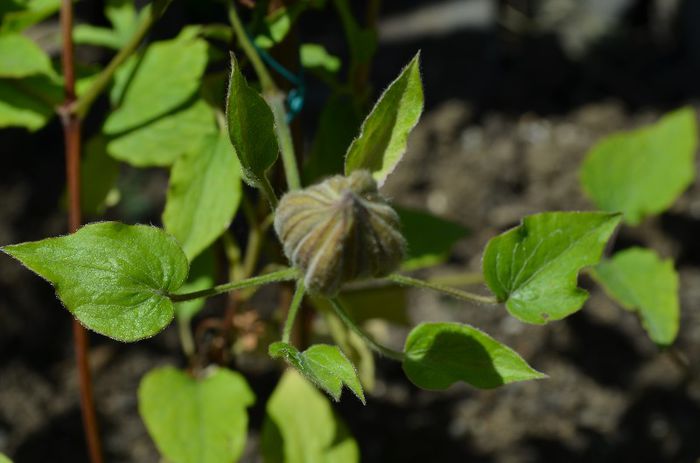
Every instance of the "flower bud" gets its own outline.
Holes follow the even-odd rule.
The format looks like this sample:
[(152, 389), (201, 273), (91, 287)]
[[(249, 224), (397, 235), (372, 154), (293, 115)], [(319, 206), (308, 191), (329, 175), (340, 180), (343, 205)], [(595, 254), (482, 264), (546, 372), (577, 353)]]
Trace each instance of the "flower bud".
[(405, 240), (401, 234), (398, 215), (377, 190), (377, 185), (369, 171), (359, 170), (351, 173), (348, 177), (334, 176), (320, 183), (301, 190), (290, 192), (283, 196), (275, 213), (275, 229), (283, 245), (285, 254), (293, 266), (304, 272), (305, 285), (310, 291), (330, 296), (335, 295), (343, 284), (360, 278), (385, 276), (397, 268), (404, 256)]

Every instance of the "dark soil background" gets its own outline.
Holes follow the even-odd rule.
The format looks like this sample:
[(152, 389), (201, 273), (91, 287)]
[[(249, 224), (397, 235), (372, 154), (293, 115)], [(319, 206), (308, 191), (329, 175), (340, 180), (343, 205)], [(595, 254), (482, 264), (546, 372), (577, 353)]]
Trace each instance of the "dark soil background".
[[(522, 215), (549, 210), (593, 209), (579, 188), (577, 170), (587, 150), (604, 135), (654, 121), (664, 111), (694, 102), (700, 91), (700, 6), (696, 1), (580, 1), (554, 0), (498, 2), (471, 0), (443, 2), (413, 1), (387, 2), (382, 14), (380, 47), (371, 79), (377, 89), (384, 87), (419, 48), (422, 52), (427, 110), (410, 140), (410, 149), (383, 191), (397, 203), (429, 210), (466, 225), (473, 233), (458, 245), (448, 264), (434, 272), (479, 270), (482, 247), (490, 237), (518, 223)], [(634, 229), (622, 227), (615, 249), (642, 243), (675, 260), (681, 279), (682, 328), (675, 348), (689, 358), (690, 370), (684, 372), (668, 353), (661, 353), (648, 339), (635, 316), (618, 308), (584, 276), (580, 283), (592, 292), (583, 310), (563, 321), (542, 327), (525, 325), (508, 316), (504, 309), (459, 304), (425, 292), (410, 293), (412, 320), (454, 320), (474, 324), (521, 353), (532, 365), (550, 375), (549, 380), (521, 383), (486, 392), (459, 385), (439, 394), (413, 388), (396, 364), (379, 360), (377, 384), (365, 407), (348, 398), (335, 407), (359, 442), (364, 462), (697, 462), (700, 457), (700, 219), (700, 185), (695, 185), (666, 213)], [(8, 258), (0, 258), (0, 448), (18, 463), (85, 462), (69, 316), (54, 297), (51, 287)], [(62, 234), (66, 227), (61, 201), (64, 179), (61, 129), (56, 121), (35, 135), (18, 130), (0, 130), (4, 166), (0, 171), (0, 245)], [(160, 459), (137, 413), (136, 389), (143, 374), (159, 364), (185, 365), (173, 326), (151, 340), (127, 346), (92, 335), (95, 390), (107, 461), (149, 463)], [(167, 180), (166, 172), (125, 170), (119, 187), (129, 194), (109, 215), (130, 222), (158, 223)], [(255, 448), (267, 400), (279, 371), (265, 367), (242, 369), (257, 393), (246, 461), (257, 461)], [(302, 39), (325, 43), (333, 52), (345, 53), (339, 27), (332, 15), (316, 12), (302, 21)], [(185, 22), (201, 20), (203, 2), (176, 3), (154, 35), (168, 37)], [(311, 81), (308, 106), (302, 116), (305, 127), (312, 127), (324, 95)], [(100, 2), (81, 2), (77, 12), (85, 21), (100, 21)], [(389, 341), (400, 343), (406, 329), (384, 326)], [(95, 122), (88, 122), (87, 132), (96, 130)]]

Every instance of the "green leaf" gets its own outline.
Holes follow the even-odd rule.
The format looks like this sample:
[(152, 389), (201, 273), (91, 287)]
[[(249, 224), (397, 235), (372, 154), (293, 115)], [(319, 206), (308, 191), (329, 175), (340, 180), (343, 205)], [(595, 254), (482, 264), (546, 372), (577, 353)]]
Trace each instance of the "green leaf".
[(254, 186), (260, 185), (264, 180), (267, 170), (274, 164), (278, 156), (278, 146), (274, 128), (274, 119), (272, 111), (260, 94), (246, 83), (245, 79), (241, 73), (238, 64), (232, 54), (232, 69), (230, 77), (226, 112), (229, 135), (243, 170), (243, 177), (246, 182)]
[(329, 53), (323, 45), (312, 43), (306, 43), (301, 45), (300, 50), (300, 57), (302, 65), (306, 68), (318, 68), (330, 73), (335, 73), (339, 71), (341, 67), (341, 60), (337, 57)]
[(360, 134), (352, 143), (347, 153), (345, 163), (345, 171), (346, 175), (358, 169), (366, 169), (372, 172), (376, 180), (381, 185), (398, 164), (406, 150), (408, 135), (418, 121), (423, 108), (423, 92), (419, 66), (420, 54), (417, 54), (396, 79), (383, 94), (363, 123), (361, 129)]
[(305, 352), (300, 352), (292, 345), (282, 342), (275, 342), (269, 346), (269, 353), (271, 357), (284, 359), (314, 384), (321, 389), (325, 391), (336, 401), (340, 400), (343, 385), (346, 385), (365, 405), (365, 397), (355, 368), (352, 364), (337, 346), (318, 344), (311, 346)]
[(239, 165), (231, 145), (226, 135), (222, 132), (205, 138), (199, 148), (187, 153), (176, 161), (172, 170), (163, 219), (165, 229), (179, 240), (187, 257), (191, 260), (211, 244), (228, 228), (236, 213), (242, 196)]
[(171, 322), (174, 312), (173, 305), (167, 295), (180, 287), (187, 277), (188, 267), (187, 259), (174, 238), (157, 228), (143, 225), (126, 225), (116, 222), (101, 222), (87, 225), (70, 235), (2, 247), (2, 250), (54, 285), (58, 296), (65, 306), (84, 326), (99, 333), (121, 341), (134, 341), (155, 335)]
[(112, 139), (108, 145), (108, 152), (113, 157), (137, 167), (158, 166), (170, 166), (186, 152), (191, 152), (200, 146), (205, 138), (217, 132), (213, 111), (204, 101), (198, 100), (189, 106), (176, 112), (164, 116), (150, 123)]
[(301, 14), (308, 8), (320, 8), (325, 4), (325, 0), (321, 1), (317, 0), (300, 0), (288, 6), (282, 6), (276, 9), (263, 19), (264, 32), (256, 36), (254, 40), (256, 46), (261, 48), (268, 49), (283, 41)]
[(18, 78), (38, 74), (54, 75), (49, 56), (37, 45), (30, 39), (20, 34), (8, 34), (6, 35), (0, 35), (0, 77), (5, 77)]
[(344, 324), (330, 308), (319, 307), (316, 301), (322, 298), (312, 298), (313, 304), (322, 315), (327, 326), (332, 339), (347, 357), (353, 365), (356, 365), (358, 377), (364, 390), (371, 392), (375, 384), (375, 363), (373, 353), (366, 343), (353, 331)]
[(662, 212), (670, 207), (681, 194), (693, 181), (695, 172), (694, 160), (697, 143), (696, 115), (692, 108), (684, 108), (667, 114), (654, 124), (634, 131), (614, 134), (602, 140), (591, 149), (583, 163), (580, 176), (583, 188), (599, 209), (611, 212), (623, 212), (626, 222), (636, 225), (646, 217)]
[(359, 449), (356, 442), (349, 434), (344, 424), (335, 416), (327, 398), (301, 376), (292, 369), (284, 373), (266, 406), (267, 415), (263, 426), (261, 444), (265, 463), (310, 463), (314, 462), (355, 463), (360, 461)]
[(12, 461), (5, 455), (1, 453), (0, 454), (0, 463), (12, 463)]
[(339, 296), (341, 302), (343, 306), (351, 315), (353, 320), (358, 323), (362, 323), (369, 320), (380, 319), (404, 326), (411, 325), (408, 315), (408, 305), (407, 288), (399, 286), (383, 286), (385, 287), (367, 288), (343, 291)]
[(121, 105), (106, 119), (103, 131), (108, 134), (117, 134), (149, 122), (183, 105), (194, 95), (198, 88), (207, 63), (207, 45), (204, 40), (187, 37), (179, 37), (171, 40), (156, 42), (148, 47), (126, 88)]
[[(187, 293), (202, 290), (214, 286), (216, 266), (215, 257), (211, 247), (198, 255), (192, 262), (187, 280), (178, 290), (179, 293)], [(203, 308), (206, 301), (205, 297), (186, 301), (174, 303), (176, 316), (180, 322), (187, 323)]]
[(103, 136), (97, 135), (89, 140), (85, 145), (85, 153), (81, 163), (81, 202), (83, 214), (94, 216), (102, 214), (107, 206), (108, 199), (110, 192), (114, 191), (119, 174), (119, 163), (107, 155), (106, 148), (106, 141)]
[(54, 107), (60, 102), (62, 95), (62, 89), (54, 82), (45, 76), (34, 76), (21, 79), (0, 79), (0, 128), (14, 126), (24, 127), (32, 131), (42, 128), (51, 118), (55, 113)]
[(340, 93), (336, 93), (331, 96), (326, 103), (321, 113), (316, 134), (310, 154), (304, 168), (304, 176), (305, 184), (313, 184), (317, 180), (327, 176), (340, 174), (343, 170), (344, 159), (343, 155), (347, 150), (358, 130), (362, 121), (362, 116), (351, 95)]
[(516, 352), (477, 329), (468, 325), (452, 323), (422, 323), (412, 330), (406, 341), (403, 368), (409, 379), (416, 385), (424, 389), (435, 390), (446, 389), (455, 382), (462, 381), (482, 389), (489, 389), (513, 382), (545, 378), (547, 376), (530, 367)]
[(592, 212), (549, 212), (526, 217), (521, 225), (490, 240), (484, 252), (483, 270), (486, 283), (501, 302), (505, 301), (507, 308), (512, 315), (526, 323), (543, 324), (548, 321), (561, 319), (578, 310), (587, 299), (588, 293), (577, 287), (577, 275), (582, 268), (597, 264), (608, 240), (620, 221), (619, 214)]
[(678, 334), (680, 312), (678, 296), (679, 280), (671, 259), (661, 260), (653, 250), (641, 248), (630, 248), (617, 253), (610, 259), (604, 260), (593, 269), (593, 275), (609, 295), (626, 309), (638, 312), (644, 326), (652, 340), (659, 345), (671, 345)]
[(139, 389), (139, 411), (150, 434), (162, 455), (171, 463), (230, 463), (238, 460), (242, 454), (245, 446), (248, 421), (246, 409), (254, 403), (255, 397), (242, 375), (224, 368), (213, 368), (205, 378), (196, 379), (172, 367), (162, 367), (150, 372), (142, 379)]
[[(139, 15), (136, 10), (133, 0), (107, 0), (105, 7), (105, 15), (109, 20), (112, 25), (115, 32), (121, 39), (124, 44), (138, 27), (139, 19)], [(143, 14), (149, 14), (150, 7), (146, 7), (140, 12)]]
[(402, 232), (407, 242), (407, 255), (401, 267), (405, 270), (410, 270), (437, 265), (446, 261), (454, 244), (468, 234), (468, 229), (454, 222), (449, 221), (420, 210), (398, 207), (394, 207), (400, 218)]
[[(31, 0), (19, 2), (23, 5), (18, 9), (11, 8), (11, 10), (2, 15), (0, 29), (0, 33), (19, 32), (29, 27), (42, 21), (57, 12), (60, 8), (61, 0)], [(0, 10), (2, 10), (3, 2), (0, 2)], [(4, 1), (10, 3), (8, 0)]]

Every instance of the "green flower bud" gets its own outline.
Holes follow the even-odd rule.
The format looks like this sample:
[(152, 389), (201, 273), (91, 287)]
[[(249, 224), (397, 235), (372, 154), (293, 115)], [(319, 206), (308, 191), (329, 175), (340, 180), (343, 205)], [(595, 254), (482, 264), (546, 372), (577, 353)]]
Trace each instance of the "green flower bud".
[(285, 254), (293, 266), (304, 272), (305, 285), (310, 291), (330, 296), (335, 295), (344, 283), (361, 278), (386, 276), (397, 268), (404, 256), (405, 240), (401, 234), (398, 215), (377, 190), (377, 185), (369, 171), (359, 170), (351, 173), (348, 177), (334, 176), (320, 183), (301, 190), (290, 192), (283, 196), (275, 213), (275, 229), (283, 245)]

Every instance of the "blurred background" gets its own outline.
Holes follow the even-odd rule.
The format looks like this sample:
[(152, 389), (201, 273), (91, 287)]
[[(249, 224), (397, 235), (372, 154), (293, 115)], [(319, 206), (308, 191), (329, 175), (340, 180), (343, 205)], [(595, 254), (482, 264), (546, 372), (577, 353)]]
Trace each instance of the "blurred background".
[[(410, 139), (408, 154), (383, 190), (397, 204), (421, 208), (465, 225), (472, 233), (457, 246), (447, 265), (435, 272), (480, 268), (481, 250), (490, 237), (517, 224), (522, 216), (540, 211), (594, 209), (579, 187), (578, 170), (585, 153), (602, 136), (655, 121), (664, 112), (687, 104), (697, 107), (700, 90), (700, 2), (693, 0), (385, 0), (378, 19), (379, 47), (370, 78), (376, 96), (420, 48), (427, 109)], [(542, 327), (523, 325), (502, 310), (456, 303), (426, 292), (409, 293), (411, 324), (423, 320), (453, 320), (474, 324), (514, 349), (551, 379), (510, 385), (494, 391), (479, 391), (461, 384), (437, 394), (412, 387), (396, 363), (378, 360), (376, 386), (366, 405), (346, 399), (335, 407), (359, 442), (364, 462), (698, 462), (700, 457), (700, 221), (700, 186), (695, 185), (666, 213), (634, 229), (622, 228), (615, 249), (642, 243), (675, 260), (681, 279), (681, 327), (677, 347), (689, 360), (690, 369), (685, 371), (652, 344), (634, 315), (619, 309), (584, 277), (580, 283), (592, 293), (583, 310), (563, 321)], [(12, 455), (17, 463), (86, 461), (75, 377), (69, 314), (57, 302), (50, 286), (4, 256), (0, 260), (0, 450)], [(35, 135), (19, 129), (0, 129), (0, 245), (65, 233), (63, 142), (60, 124), (56, 119)], [(136, 388), (143, 373), (160, 364), (184, 365), (174, 325), (153, 339), (128, 346), (92, 335), (95, 391), (108, 462), (157, 462), (159, 457), (137, 413)], [(124, 167), (119, 178), (120, 202), (108, 211), (107, 217), (131, 223), (159, 223), (167, 186), (167, 171)], [(305, 41), (321, 43), (338, 57), (348, 57), (338, 17), (329, 8), (303, 15), (296, 32)], [(251, 434), (244, 461), (254, 462), (265, 402), (280, 374), (273, 364), (240, 363), (259, 399), (251, 412)], [(207, 1), (176, 0), (151, 35), (153, 39), (172, 37), (186, 23), (225, 22), (226, 17), (213, 17)], [(309, 78), (306, 104), (298, 120), (308, 146), (327, 92), (321, 83)], [(83, 0), (75, 3), (78, 21), (104, 25), (101, 0)], [(57, 18), (31, 30), (30, 34), (56, 56)], [(399, 345), (408, 328), (399, 324), (374, 325), (374, 331)], [(81, 47), (78, 51), (81, 61), (106, 62), (110, 57), (103, 50)], [(98, 130), (97, 117), (87, 120), (86, 135)], [(352, 2), (362, 12), (365, 2)]]

